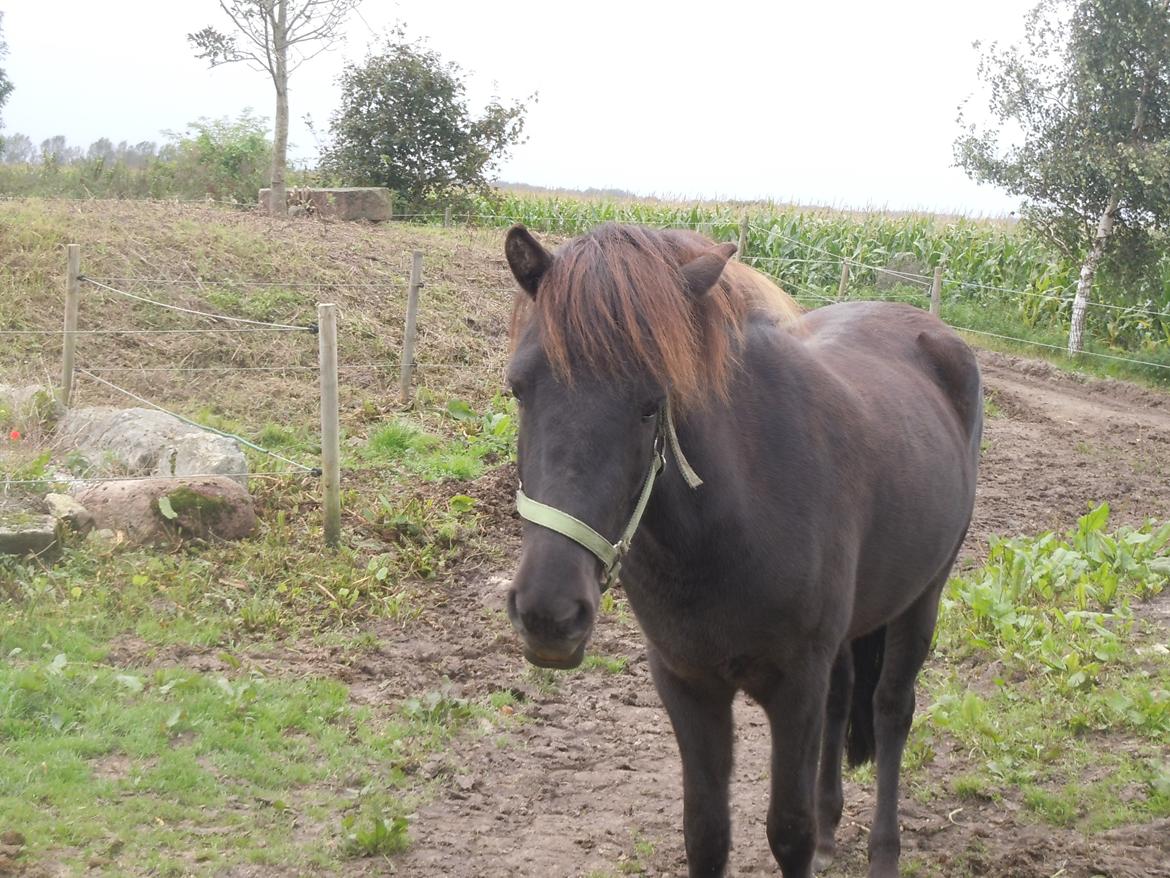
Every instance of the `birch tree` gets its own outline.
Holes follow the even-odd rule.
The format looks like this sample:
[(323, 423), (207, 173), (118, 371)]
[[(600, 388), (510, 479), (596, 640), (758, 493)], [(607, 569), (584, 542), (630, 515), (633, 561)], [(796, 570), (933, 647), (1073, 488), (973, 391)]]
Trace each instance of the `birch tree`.
[(348, 15), (362, 0), (219, 0), (219, 4), (235, 31), (225, 32), (210, 26), (188, 36), (188, 40), (197, 51), (197, 57), (208, 60), (212, 67), (241, 61), (270, 75), (275, 89), (276, 106), (271, 173), (270, 211), (274, 214), (287, 214), (287, 202), (285, 178), (289, 117), (288, 82), (290, 74), (307, 61), (329, 48), (341, 38), (341, 28)]
[(1068, 353), (1078, 354), (1083, 348), (1085, 315), (1103, 259), (1112, 256), (1118, 263), (1149, 258), (1150, 247), (1120, 248), (1119, 238), (1133, 241), (1170, 226), (1170, 0), (1042, 0), (1027, 17), (1024, 43), (1004, 49), (994, 44), (984, 49), (979, 66), (979, 77), (989, 86), (992, 123), (982, 128), (970, 124), (954, 144), (957, 163), (975, 180), (994, 184), (1024, 198), (1021, 219), (1081, 265), (1072, 309)]

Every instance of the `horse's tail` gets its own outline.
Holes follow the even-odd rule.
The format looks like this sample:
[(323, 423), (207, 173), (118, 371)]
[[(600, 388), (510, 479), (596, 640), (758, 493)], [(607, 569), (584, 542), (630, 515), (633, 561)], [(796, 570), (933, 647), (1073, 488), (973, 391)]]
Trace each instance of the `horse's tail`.
[(874, 695), (881, 672), (884, 654), (886, 627), (882, 626), (874, 631), (856, 639), (851, 644), (854, 674), (854, 679), (847, 737), (847, 760), (850, 767), (857, 767), (873, 759), (876, 747), (874, 724)]

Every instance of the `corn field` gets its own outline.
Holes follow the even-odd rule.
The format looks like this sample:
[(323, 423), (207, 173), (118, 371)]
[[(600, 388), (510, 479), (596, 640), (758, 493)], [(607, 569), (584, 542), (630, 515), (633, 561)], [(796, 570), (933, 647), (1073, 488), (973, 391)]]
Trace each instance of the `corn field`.
[[(717, 240), (738, 241), (744, 216), (750, 225), (742, 257), (810, 304), (818, 297), (836, 298), (843, 261), (850, 262), (849, 296), (872, 296), (882, 274), (887, 275), (886, 287), (900, 288), (926, 305), (922, 292), (934, 267), (944, 265), (943, 317), (954, 324), (1017, 335), (1061, 345), (1067, 332), (1079, 266), (1057, 256), (1051, 247), (1013, 222), (914, 215), (857, 214), (766, 205), (720, 204), (680, 204), (528, 195), (502, 191), (483, 198), (472, 207), (472, 222), (504, 226), (520, 221), (533, 230), (555, 235), (576, 235), (604, 222), (630, 222), (654, 226), (695, 228)], [(1097, 287), (1088, 319), (1089, 349), (1124, 353), (1170, 365), (1170, 252), (1160, 262), (1160, 281), (1138, 289), (1110, 289), (1107, 281)], [(1159, 367), (1147, 374), (1160, 382), (1170, 381), (1170, 370)], [(917, 266), (891, 278), (885, 268), (905, 265)]]

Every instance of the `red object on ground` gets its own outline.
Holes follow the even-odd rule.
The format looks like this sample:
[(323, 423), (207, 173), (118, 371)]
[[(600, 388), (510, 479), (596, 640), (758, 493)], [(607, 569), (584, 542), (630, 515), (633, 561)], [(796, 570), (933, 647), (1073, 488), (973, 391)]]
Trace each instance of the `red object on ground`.
[(18, 441), (22, 438), (21, 433), (17, 430), (11, 430), (9, 437), (13, 441)]

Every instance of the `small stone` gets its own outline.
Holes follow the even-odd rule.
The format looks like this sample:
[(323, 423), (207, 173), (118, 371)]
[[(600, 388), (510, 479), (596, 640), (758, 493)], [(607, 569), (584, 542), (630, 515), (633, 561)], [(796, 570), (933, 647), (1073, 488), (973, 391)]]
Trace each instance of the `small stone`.
[(70, 496), (63, 494), (50, 493), (45, 496), (44, 501), (47, 511), (70, 531), (84, 538), (94, 527), (94, 518), (80, 503)]

